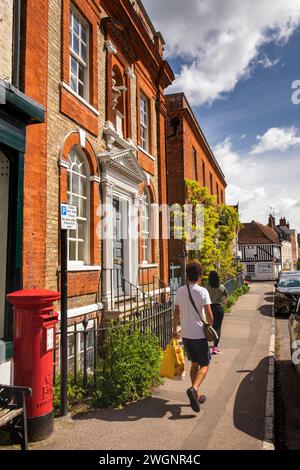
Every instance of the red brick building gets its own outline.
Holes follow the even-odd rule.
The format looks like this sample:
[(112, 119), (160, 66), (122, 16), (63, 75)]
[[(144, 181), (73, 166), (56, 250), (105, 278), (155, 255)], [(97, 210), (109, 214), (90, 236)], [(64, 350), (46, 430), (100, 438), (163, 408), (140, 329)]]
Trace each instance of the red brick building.
[[(60, 202), (76, 205), (78, 228), (68, 234), (68, 314), (70, 330), (84, 318), (88, 320), (88, 328), (104, 316), (118, 315), (117, 292), (129, 296), (131, 288), (137, 287), (152, 292), (161, 282), (168, 283), (168, 242), (159, 236), (151, 240), (150, 214), (152, 205), (167, 204), (167, 194), (165, 139), (165, 119), (166, 111), (164, 91), (174, 80), (173, 72), (163, 56), (164, 41), (160, 33), (155, 30), (141, 2), (126, 0), (52, 0), (40, 0), (38, 7), (34, 0), (23, 1), (19, 21), (20, 53), (18, 57), (19, 88), (30, 100), (27, 120), (38, 123), (26, 128), (24, 183), (17, 191), (24, 191), (24, 197), (18, 200), (18, 220), (15, 225), (19, 253), (16, 268), (9, 274), (13, 278), (18, 277), (18, 282), (5, 285), (4, 280), (1, 285), (3, 302), (0, 318), (1, 323), (11, 323), (5, 328), (7, 341), (12, 338), (12, 316), (6, 314), (5, 294), (16, 288), (46, 288), (60, 291)], [(7, 20), (11, 28), (16, 24), (11, 16)], [(0, 279), (6, 279), (6, 266)], [(3, 77), (7, 75), (7, 70), (3, 68)], [(8, 49), (7, 57), (14, 53)], [(0, 357), (3, 349), (0, 342)]]
[[(170, 206), (178, 203), (182, 205), (185, 203), (185, 179), (197, 181), (203, 187), (207, 187), (210, 194), (216, 196), (216, 202), (219, 204), (225, 204), (225, 193), (226, 183), (224, 175), (205, 137), (184, 93), (171, 94), (166, 96), (167, 110), (167, 156), (168, 178), (168, 202)], [(180, 242), (170, 239), (170, 260), (175, 264), (180, 264)]]

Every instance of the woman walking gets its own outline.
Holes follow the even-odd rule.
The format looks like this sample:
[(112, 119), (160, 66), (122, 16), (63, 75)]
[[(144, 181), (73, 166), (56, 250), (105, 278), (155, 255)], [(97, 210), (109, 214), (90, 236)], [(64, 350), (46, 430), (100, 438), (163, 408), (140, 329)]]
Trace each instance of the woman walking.
[(224, 285), (221, 285), (218, 273), (215, 271), (211, 271), (209, 275), (209, 283), (208, 290), (210, 295), (211, 301), (211, 306), (213, 314), (214, 319), (213, 328), (217, 331), (219, 338), (214, 344), (212, 351), (212, 354), (216, 354), (220, 353), (219, 344), (221, 333), (221, 328), (224, 317), (224, 301), (226, 301), (228, 297), (228, 294)]

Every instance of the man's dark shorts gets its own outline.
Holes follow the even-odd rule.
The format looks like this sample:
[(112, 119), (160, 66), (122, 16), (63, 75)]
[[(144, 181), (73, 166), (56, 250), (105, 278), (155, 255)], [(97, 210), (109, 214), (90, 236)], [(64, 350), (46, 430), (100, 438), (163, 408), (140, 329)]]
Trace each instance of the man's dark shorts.
[(210, 350), (207, 339), (193, 339), (183, 338), (183, 343), (185, 351), (189, 360), (202, 366), (208, 366), (210, 362), (211, 358)]

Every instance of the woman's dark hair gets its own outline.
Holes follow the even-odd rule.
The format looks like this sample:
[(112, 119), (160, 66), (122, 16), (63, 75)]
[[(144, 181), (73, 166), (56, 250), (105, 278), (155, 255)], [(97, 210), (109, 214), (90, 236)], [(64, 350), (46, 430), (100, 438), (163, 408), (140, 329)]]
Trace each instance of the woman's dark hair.
[(220, 285), (220, 279), (218, 273), (215, 271), (210, 271), (209, 276), (209, 286), (214, 288), (218, 288)]
[(193, 262), (189, 264), (186, 269), (186, 273), (188, 281), (192, 282), (196, 282), (201, 278), (202, 274), (202, 268), (199, 262)]

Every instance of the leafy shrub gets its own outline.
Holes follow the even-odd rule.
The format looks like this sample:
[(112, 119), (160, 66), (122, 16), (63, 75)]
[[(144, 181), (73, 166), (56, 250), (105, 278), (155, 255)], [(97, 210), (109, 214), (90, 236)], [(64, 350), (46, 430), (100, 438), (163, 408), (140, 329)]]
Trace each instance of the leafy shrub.
[(227, 302), (225, 308), (225, 312), (230, 312), (230, 310), (232, 307), (236, 302), (238, 298), (239, 297), (247, 293), (250, 289), (251, 288), (247, 285), (245, 283), (243, 286), (234, 290), (233, 293), (228, 296)]
[[(74, 374), (68, 374), (67, 386), (68, 406), (71, 411), (74, 406), (78, 405), (87, 394), (87, 390), (84, 389), (83, 384), (83, 376), (81, 370), (77, 374), (77, 384), (74, 383)], [(57, 417), (60, 413), (60, 408), (61, 402), (60, 393), (61, 389), (60, 384), (60, 376), (56, 375), (53, 391), (53, 402), (54, 412)]]
[(119, 327), (115, 324), (111, 324), (109, 331), (104, 341), (102, 366), (98, 369), (97, 376), (97, 390), (94, 394), (94, 405), (102, 407), (116, 407), (121, 406), (131, 401), (151, 395), (153, 388), (161, 383), (159, 374), (162, 358), (162, 352), (159, 346), (159, 342), (157, 337), (149, 331), (142, 333), (135, 327), (125, 326)]

